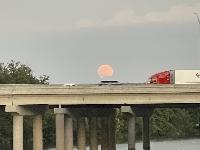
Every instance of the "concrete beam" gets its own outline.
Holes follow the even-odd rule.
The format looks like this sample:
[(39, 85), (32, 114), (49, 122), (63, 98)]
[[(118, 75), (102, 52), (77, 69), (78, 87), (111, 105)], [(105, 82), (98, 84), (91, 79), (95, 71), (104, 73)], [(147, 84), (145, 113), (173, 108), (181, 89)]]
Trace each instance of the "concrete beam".
[(129, 113), (127, 114), (135, 116), (135, 113), (132, 107), (130, 106), (121, 106), (121, 112), (125, 113)]
[[(80, 118), (83, 117), (90, 117), (88, 118), (95, 117), (107, 117), (111, 112), (112, 114), (112, 108), (104, 106), (103, 108), (101, 105), (99, 107), (95, 106), (91, 106), (83, 107), (84, 106), (76, 107), (68, 107), (64, 108), (66, 107), (62, 108), (68, 110), (65, 112), (64, 113), (68, 114), (70, 116), (74, 119)], [(59, 109), (58, 107), (57, 109)]]
[(5, 112), (16, 113), (20, 115), (26, 116), (24, 115), (30, 116), (37, 115), (45, 113), (48, 109), (48, 105), (30, 105), (26, 106), (10, 105), (6, 105), (5, 110)]
[(79, 117), (79, 115), (78, 117), (75, 111), (74, 112), (72, 108), (54, 108), (54, 114), (62, 114), (67, 115), (74, 119), (74, 120)]
[(154, 108), (150, 107), (135, 107), (134, 110), (135, 108), (135, 112), (136, 116), (141, 117), (147, 116), (151, 116), (154, 110)]
[(178, 85), (169, 85), (141, 84), (130, 84), (110, 85), (89, 84), (85, 85), (66, 86), (60, 85), (0, 85), (0, 105), (30, 105), (39, 104), (56, 105), (60, 104), (67, 105), (71, 105), (104, 104), (124, 105), (141, 104), (147, 104), (151, 105), (156, 104), (185, 104), (187, 107), (187, 104), (192, 103), (195, 105), (200, 104), (200, 85), (196, 84)]

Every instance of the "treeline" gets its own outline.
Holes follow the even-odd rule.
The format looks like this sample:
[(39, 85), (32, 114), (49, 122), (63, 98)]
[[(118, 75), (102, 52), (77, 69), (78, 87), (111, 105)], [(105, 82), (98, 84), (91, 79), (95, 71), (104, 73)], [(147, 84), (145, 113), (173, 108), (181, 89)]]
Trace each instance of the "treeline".
[[(200, 108), (188, 109), (168, 109), (155, 109), (150, 119), (150, 132), (151, 138), (186, 138), (200, 136), (200, 129), (199, 125), (200, 121)], [(4, 63), (0, 63), (0, 84), (48, 84), (49, 77), (45, 75), (38, 77), (34, 76), (31, 68), (26, 65), (22, 64), (19, 62), (12, 61), (6, 64)], [(5, 113), (3, 110), (0, 114), (0, 149), (7, 150), (12, 150), (12, 117), (10, 113)], [(43, 122), (43, 126), (44, 148), (55, 147), (55, 117), (53, 114), (52, 109), (44, 115)], [(121, 112), (118, 108), (116, 111), (116, 135), (118, 143), (127, 142), (127, 116)], [(32, 120), (30, 116), (28, 117), (24, 117), (24, 150), (32, 150)], [(141, 141), (142, 137), (142, 119), (137, 117), (136, 124), (136, 139)]]
[[(199, 137), (200, 135), (200, 125), (199, 127), (200, 121), (200, 108), (189, 108), (185, 109), (173, 108), (160, 108), (154, 110), (151, 117), (150, 118), (150, 135), (151, 139), (163, 139), (170, 138), (174, 139), (181, 138), (188, 138)], [(126, 115), (122, 113), (118, 110), (116, 118), (116, 124), (117, 130), (116, 135), (117, 133), (117, 139), (118, 143), (122, 143), (127, 141), (127, 115)], [(142, 118), (138, 117), (136, 120), (136, 139), (141, 141), (142, 137), (142, 124), (143, 126)]]

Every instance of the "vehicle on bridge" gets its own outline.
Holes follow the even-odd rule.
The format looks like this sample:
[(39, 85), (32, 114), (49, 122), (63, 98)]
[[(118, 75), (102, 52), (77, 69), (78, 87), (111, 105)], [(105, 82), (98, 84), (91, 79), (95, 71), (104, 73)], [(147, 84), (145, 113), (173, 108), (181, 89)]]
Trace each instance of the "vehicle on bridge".
[(154, 84), (200, 84), (200, 70), (168, 70), (170, 71), (165, 71), (157, 73), (153, 75), (149, 78), (149, 83)]

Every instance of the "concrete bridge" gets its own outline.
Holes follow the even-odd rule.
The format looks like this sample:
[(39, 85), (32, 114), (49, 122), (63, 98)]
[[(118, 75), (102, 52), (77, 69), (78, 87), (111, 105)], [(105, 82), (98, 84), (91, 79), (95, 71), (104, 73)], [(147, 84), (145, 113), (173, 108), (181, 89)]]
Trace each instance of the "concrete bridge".
[(72, 150), (73, 144), (73, 119), (76, 119), (78, 123), (77, 132), (78, 150), (85, 150), (86, 144), (85, 121), (84, 117), (88, 117), (90, 130), (90, 146), (91, 150), (97, 150), (97, 117), (100, 118), (102, 130), (101, 135), (101, 150), (116, 150), (115, 137), (114, 108), (121, 108), (121, 110), (129, 116), (127, 125), (128, 127), (128, 150), (135, 150), (135, 118), (138, 116), (143, 117), (143, 146), (144, 150), (150, 150), (149, 129), (149, 117), (151, 114), (153, 109), (159, 107), (200, 107), (200, 85), (195, 84), (191, 85), (163, 85), (141, 84), (116, 84), (102, 84), (68, 85), (70, 86), (58, 85), (0, 85), (0, 105), (3, 110), (13, 115), (13, 150), (23, 150), (23, 116), (33, 116), (33, 150), (43, 150), (42, 118), (42, 114), (49, 109), (53, 108), (56, 116), (56, 150)]

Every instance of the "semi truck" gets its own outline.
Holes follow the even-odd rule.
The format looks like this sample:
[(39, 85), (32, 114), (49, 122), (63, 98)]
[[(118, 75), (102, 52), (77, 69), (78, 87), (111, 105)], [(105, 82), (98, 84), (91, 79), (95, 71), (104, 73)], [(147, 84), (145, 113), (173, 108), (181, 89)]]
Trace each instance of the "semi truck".
[(157, 73), (153, 75), (149, 78), (149, 83), (154, 84), (200, 84), (200, 70), (168, 70), (170, 71), (165, 71)]

